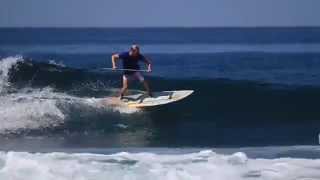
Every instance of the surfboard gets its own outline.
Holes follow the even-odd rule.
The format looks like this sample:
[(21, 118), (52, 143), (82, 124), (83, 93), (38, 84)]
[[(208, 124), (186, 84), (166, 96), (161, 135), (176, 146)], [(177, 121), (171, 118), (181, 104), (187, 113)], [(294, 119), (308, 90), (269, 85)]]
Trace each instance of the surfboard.
[(178, 90), (176, 91), (169, 91), (153, 92), (153, 97), (150, 97), (145, 94), (140, 93), (132, 95), (124, 96), (122, 100), (121, 101), (125, 103), (127, 106), (137, 108), (141, 108), (157, 106), (163, 105), (175, 102), (183, 99), (187, 97), (193, 93), (195, 91), (191, 90)]

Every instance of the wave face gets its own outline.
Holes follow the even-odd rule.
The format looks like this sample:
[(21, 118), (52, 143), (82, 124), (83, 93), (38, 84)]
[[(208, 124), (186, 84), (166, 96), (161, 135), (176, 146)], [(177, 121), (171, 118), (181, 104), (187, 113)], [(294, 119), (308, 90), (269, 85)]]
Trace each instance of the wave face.
[[(0, 132), (4, 149), (32, 148), (33, 144), (43, 144), (43, 146), (59, 148), (66, 147), (87, 147), (96, 146), (100, 147), (137, 146), (165, 146), (169, 147), (192, 146), (200, 147), (207, 146), (233, 146), (294, 145), (298, 142), (302, 144), (316, 144), (319, 130), (319, 116), (318, 105), (320, 98), (320, 92), (318, 86), (293, 86), (262, 83), (251, 81), (220, 79), (183, 79), (165, 78), (152, 76), (148, 78), (153, 88), (158, 90), (179, 89), (192, 89), (196, 91), (192, 96), (178, 103), (153, 109), (142, 110), (100, 103), (102, 98), (107, 98), (116, 95), (119, 89), (119, 74), (94, 70), (78, 69), (51, 62), (45, 63), (19, 57), (2, 58), (2, 91), (0, 109), (1, 119)], [(133, 89), (140, 89), (139, 84), (133, 84)], [(81, 144), (75, 139), (82, 139)], [(139, 90), (131, 90), (132, 93)]]
[[(319, 103), (320, 99), (320, 28), (232, 28), (220, 29), (208, 28), (190, 29), (186, 28), (116, 29), (7, 29), (0, 29), (0, 130), (1, 150), (22, 150), (36, 152), (41, 150), (79, 148), (142, 147), (226, 147), (294, 145), (315, 145), (319, 143), (320, 121)], [(196, 90), (193, 95), (180, 102), (152, 109), (141, 110), (120, 106), (115, 106), (109, 103), (110, 98), (116, 96), (121, 85), (121, 72), (111, 72), (100, 69), (111, 66), (110, 57), (112, 53), (125, 51), (133, 41), (141, 44), (142, 52), (152, 59), (154, 69), (152, 73), (145, 75), (154, 91), (189, 89)], [(137, 82), (130, 85), (130, 93), (140, 92), (143, 88)]]
[(290, 179), (320, 179), (319, 165), (319, 160), (283, 158), (279, 159), (250, 159), (245, 154), (240, 152), (229, 155), (221, 155), (208, 150), (195, 153), (177, 154), (133, 153), (127, 153), (123, 152), (115, 154), (106, 155), (100, 154), (78, 154), (56, 153), (36, 153), (36, 154), (17, 152), (0, 153), (0, 178), (16, 180), (21, 179), (32, 179), (36, 180), (45, 179), (94, 179), (98, 180), (107, 178), (111, 180), (115, 179), (119, 180), (124, 179), (178, 179), (182, 180), (199, 179), (215, 179), (219, 180), (230, 179), (238, 180), (249, 179), (271, 179), (275, 180)]

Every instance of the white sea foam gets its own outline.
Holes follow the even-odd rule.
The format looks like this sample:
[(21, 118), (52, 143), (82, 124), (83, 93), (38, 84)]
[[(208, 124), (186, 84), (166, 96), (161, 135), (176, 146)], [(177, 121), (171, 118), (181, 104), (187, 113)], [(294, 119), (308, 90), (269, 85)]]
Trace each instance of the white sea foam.
[(19, 130), (27, 130), (43, 128), (58, 126), (59, 124), (63, 123), (65, 116), (61, 111), (56, 105), (57, 99), (40, 99), (44, 97), (50, 98), (48, 94), (54, 95), (49, 88), (40, 90), (33, 89), (30, 93), (22, 92), (11, 94), (0, 97), (0, 115), (1, 119), (0, 128), (0, 133), (15, 132)]
[(57, 62), (54, 60), (49, 60), (49, 64), (50, 64), (62, 67), (66, 67), (66, 65), (62, 62)]
[(258, 180), (282, 180), (286, 179), (315, 180), (320, 179), (320, 160), (284, 158), (276, 159), (248, 159), (245, 154), (240, 152), (230, 155), (223, 155), (208, 151), (203, 152), (187, 154), (173, 154), (169, 155), (149, 153), (128, 153), (124, 152), (110, 155), (92, 154), (47, 153), (45, 154), (39, 153), (33, 154), (25, 152), (4, 152), (0, 153), (0, 179), (19, 180), (29, 179), (38, 180), (68, 180), (72, 179), (87, 180), (114, 180), (135, 180), (146, 179), (161, 180), (165, 179), (174, 180), (224, 180), (228, 179), (233, 180), (253, 179)]
[[(137, 112), (133, 109), (129, 109), (128, 107), (115, 106), (108, 104), (100, 104), (90, 98), (81, 98), (68, 95), (64, 93), (59, 93), (50, 88), (38, 89), (33, 89), (23, 89), (16, 93), (8, 94), (0, 97), (0, 134), (15, 132), (16, 133), (21, 130), (29, 130), (47, 128), (53, 128), (64, 123), (68, 114), (68, 107), (77, 106), (82, 109), (82, 113), (88, 112), (95, 113), (95, 111), (90, 111), (90, 109), (97, 109), (108, 112), (112, 112), (116, 111), (120, 113), (132, 113)], [(62, 106), (65, 111), (64, 112), (61, 108)]]
[(50, 128), (58, 126), (64, 123), (66, 118), (68, 115), (68, 111), (63, 112), (60, 107), (67, 106), (72, 106), (81, 105), (85, 112), (85, 107), (116, 111), (122, 113), (133, 113), (137, 111), (123, 106), (114, 106), (111, 102), (111, 104), (106, 101), (99, 101), (99, 103), (93, 98), (84, 98), (76, 97), (63, 93), (56, 92), (51, 88), (44, 88), (40, 89), (28, 88), (20, 89), (14, 93), (7, 93), (7, 87), (11, 85), (8, 80), (10, 70), (18, 61), (23, 61), (23, 57), (9, 57), (7, 58), (1, 59), (0, 64), (0, 116), (0, 134), (10, 133), (12, 132), (16, 133), (22, 130), (29, 130), (45, 128)]
[(18, 56), (14, 57), (8, 57), (0, 60), (0, 93), (4, 93), (7, 87), (10, 86), (10, 83), (8, 82), (9, 72), (12, 67), (18, 62), (23, 60), (22, 57)]
[(106, 97), (104, 98), (89, 98), (85, 99), (87, 104), (97, 108), (103, 109), (110, 110), (114, 112), (117, 112), (125, 114), (130, 114), (140, 112), (141, 110), (137, 108), (128, 107), (128, 106), (120, 101), (119, 101), (117, 97)]
[[(22, 57), (9, 57), (0, 60), (0, 93), (2, 94), (0, 97), (0, 132), (1, 134), (14, 131), (21, 129), (34, 129), (42, 127), (54, 126), (58, 124), (65, 117), (61, 112), (56, 106), (54, 101), (47, 101), (35, 100), (34, 97), (39, 97), (42, 93), (47, 92), (47, 90), (43, 91), (30, 91), (33, 93), (27, 93), (23, 92), (7, 94), (6, 91), (10, 84), (8, 80), (9, 76), (9, 72), (12, 67), (19, 61), (23, 61)], [(28, 100), (26, 98), (32, 98)]]
[(121, 113), (130, 113), (134, 112), (133, 110), (129, 111), (127, 107), (113, 106), (109, 104), (102, 104), (90, 98), (82, 98), (73, 96), (63, 93), (54, 92), (53, 88), (46, 88), (41, 89), (25, 88), (18, 91), (20, 92), (8, 94), (4, 96), (0, 96), (0, 134), (14, 132), (16, 133), (21, 130), (29, 130), (47, 128), (53, 128), (63, 124), (70, 113), (68, 110), (71, 107), (77, 107), (83, 110), (79, 113), (97, 113), (91, 110), (97, 109), (108, 112), (112, 112), (117, 111)]

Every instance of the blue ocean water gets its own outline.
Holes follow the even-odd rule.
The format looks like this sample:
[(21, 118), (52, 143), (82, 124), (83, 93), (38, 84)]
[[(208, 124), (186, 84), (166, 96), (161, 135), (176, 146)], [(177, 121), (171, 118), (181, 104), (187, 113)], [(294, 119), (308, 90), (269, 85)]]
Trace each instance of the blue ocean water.
[[(108, 169), (114, 179), (127, 179), (123, 176), (122, 167), (132, 170), (132, 177), (142, 178), (159, 176), (163, 179), (185, 179), (197, 177), (207, 179), (213, 176), (212, 170), (218, 167), (220, 163), (225, 164), (226, 171), (220, 170), (213, 174), (220, 174), (218, 179), (244, 179), (248, 178), (265, 179), (310, 177), (316, 179), (320, 177), (308, 164), (318, 168), (319, 154), (320, 112), (320, 28), (304, 28), (56, 28), (0, 28), (0, 140), (1, 144), (0, 167), (7, 168), (9, 173), (18, 168), (27, 168), (30, 164), (17, 167), (9, 164), (18, 160), (39, 163), (43, 167), (53, 168), (63, 162), (67, 166), (76, 166), (86, 169), (97, 168), (96, 179), (105, 177), (104, 167), (114, 164), (116, 170)], [(127, 51), (132, 43), (140, 44), (142, 53), (151, 58), (153, 63), (153, 72), (144, 74), (154, 91), (188, 89), (196, 90), (194, 94), (181, 102), (153, 109), (143, 110), (132, 109), (124, 107), (102, 106), (95, 102), (100, 98), (115, 96), (121, 86), (121, 72), (111, 72), (100, 68), (111, 67), (111, 53)], [(62, 174), (66, 178), (75, 177), (89, 179), (91, 170), (81, 175), (71, 171), (67, 173), (54, 172), (52, 178)], [(296, 166), (296, 158), (315, 159), (302, 161), (297, 167), (308, 175), (297, 173), (292, 166)], [(51, 177), (40, 169), (36, 167), (35, 173), (40, 179)], [(131, 83), (131, 92), (143, 90), (139, 83)], [(287, 164), (289, 176), (280, 168), (279, 163)], [(162, 168), (157, 167), (155, 161), (159, 161)], [(43, 154), (33, 154), (29, 152), (46, 152)], [(265, 158), (273, 160), (258, 160), (254, 158)], [(84, 165), (80, 162), (86, 162), (93, 165)], [(3, 172), (0, 177), (9, 177)], [(116, 154), (125, 150), (127, 154)], [(26, 151), (21, 153), (6, 151)], [(94, 163), (102, 163), (95, 168)], [(73, 159), (80, 163), (73, 164)], [(285, 160), (278, 158), (289, 157)], [(146, 172), (150, 168), (155, 170)]]

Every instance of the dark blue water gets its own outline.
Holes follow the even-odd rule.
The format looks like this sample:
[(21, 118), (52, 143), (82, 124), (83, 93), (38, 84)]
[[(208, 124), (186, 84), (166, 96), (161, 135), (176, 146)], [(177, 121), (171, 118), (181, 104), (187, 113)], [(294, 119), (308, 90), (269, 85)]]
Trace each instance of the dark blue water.
[[(0, 112), (3, 118), (0, 131), (4, 149), (17, 148), (39, 144), (43, 146), (64, 148), (149, 147), (228, 147), (290, 145), (314, 145), (318, 143), (318, 135), (320, 131), (320, 28), (193, 28), (81, 29), (55, 29), (9, 28), (0, 30), (1, 84), (2, 108)], [(153, 91), (188, 89), (196, 90), (192, 96), (178, 103), (157, 108), (136, 112), (129, 112), (125, 109), (119, 110), (98, 108), (85, 105), (81, 102), (93, 97), (98, 98), (109, 96), (114, 96), (120, 86), (121, 73), (104, 71), (99, 68), (111, 67), (111, 53), (127, 51), (132, 43), (140, 43), (142, 52), (152, 59), (154, 71), (144, 76), (150, 81)], [(142, 89), (137, 82), (131, 85), (132, 90)]]

